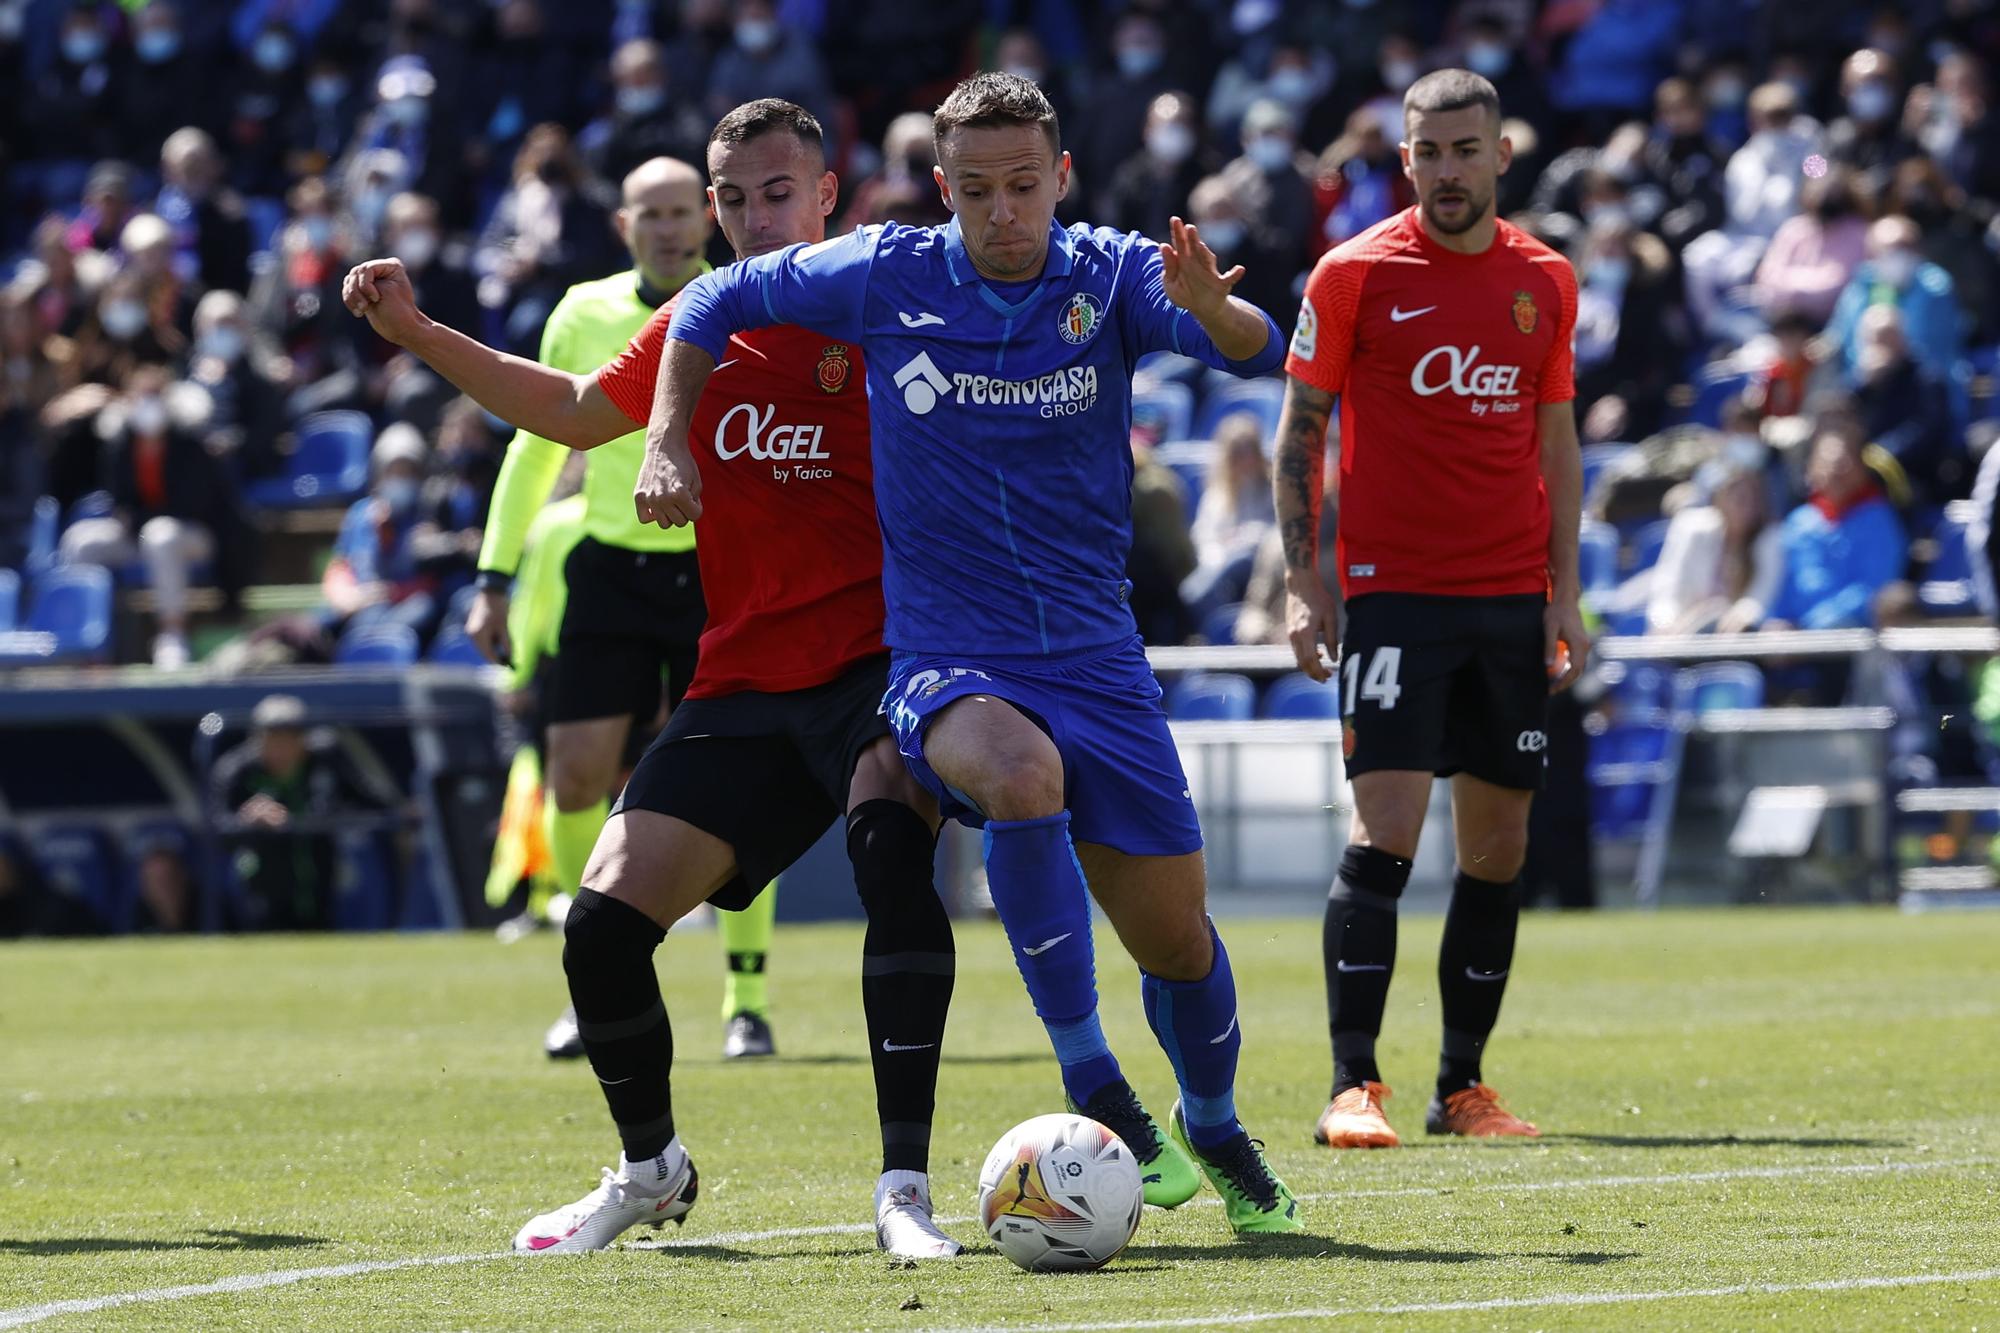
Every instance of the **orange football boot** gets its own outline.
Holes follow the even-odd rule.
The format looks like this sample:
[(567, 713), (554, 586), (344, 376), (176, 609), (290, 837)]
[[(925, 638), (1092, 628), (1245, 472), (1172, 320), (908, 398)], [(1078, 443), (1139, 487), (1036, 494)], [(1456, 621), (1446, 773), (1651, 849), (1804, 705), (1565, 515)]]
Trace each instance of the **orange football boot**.
[(1535, 1125), (1519, 1118), (1504, 1108), (1496, 1091), (1481, 1082), (1441, 1100), (1433, 1099), (1426, 1113), (1426, 1131), (1431, 1134), (1451, 1134), (1472, 1137), (1540, 1137), (1540, 1132)]
[(1361, 1085), (1347, 1089), (1336, 1096), (1320, 1118), (1314, 1130), (1315, 1141), (1333, 1148), (1388, 1148), (1400, 1146), (1400, 1138), (1386, 1120), (1382, 1102), (1393, 1094), (1387, 1086), (1377, 1081), (1368, 1081)]

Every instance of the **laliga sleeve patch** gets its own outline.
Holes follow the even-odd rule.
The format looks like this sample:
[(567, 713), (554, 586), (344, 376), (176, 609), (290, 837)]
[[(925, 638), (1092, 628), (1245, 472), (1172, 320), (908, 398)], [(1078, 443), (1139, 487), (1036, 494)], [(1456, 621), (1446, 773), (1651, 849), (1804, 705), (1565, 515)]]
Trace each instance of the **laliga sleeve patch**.
[(1314, 305), (1309, 296), (1302, 303), (1290, 348), (1291, 355), (1303, 361), (1312, 361), (1316, 353), (1317, 327), (1318, 320)]

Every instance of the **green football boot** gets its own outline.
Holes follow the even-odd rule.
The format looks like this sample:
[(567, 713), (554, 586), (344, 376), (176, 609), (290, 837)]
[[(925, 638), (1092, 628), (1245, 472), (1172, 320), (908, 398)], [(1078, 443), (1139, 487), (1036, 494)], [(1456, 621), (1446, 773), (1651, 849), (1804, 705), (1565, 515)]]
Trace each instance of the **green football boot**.
[(1096, 1092), (1084, 1107), (1067, 1098), (1066, 1102), (1071, 1112), (1089, 1117), (1113, 1131), (1133, 1153), (1141, 1172), (1144, 1203), (1164, 1208), (1176, 1207), (1192, 1198), (1201, 1188), (1201, 1174), (1181, 1145), (1162, 1132), (1157, 1123), (1144, 1108), (1127, 1082), (1121, 1079)]
[(1177, 1099), (1170, 1113), (1170, 1130), (1175, 1143), (1197, 1162), (1224, 1202), (1228, 1224), (1237, 1235), (1283, 1233), (1304, 1230), (1294, 1195), (1269, 1167), (1259, 1142), (1240, 1129), (1236, 1137), (1206, 1153), (1194, 1147), (1187, 1135), (1181, 1103)]

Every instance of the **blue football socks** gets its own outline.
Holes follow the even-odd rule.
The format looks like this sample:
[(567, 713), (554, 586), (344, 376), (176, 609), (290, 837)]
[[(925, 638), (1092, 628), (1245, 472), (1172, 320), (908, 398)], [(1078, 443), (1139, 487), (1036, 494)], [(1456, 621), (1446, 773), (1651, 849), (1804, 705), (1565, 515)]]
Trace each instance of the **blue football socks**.
[(1213, 944), (1213, 961), (1207, 976), (1195, 981), (1170, 981), (1142, 972), (1142, 992), (1147, 1018), (1174, 1071), (1179, 1086), (1189, 1140), (1198, 1148), (1212, 1148), (1242, 1133), (1232, 1095), (1241, 1043), (1236, 990), (1227, 953), (1211, 922), (1208, 927)]

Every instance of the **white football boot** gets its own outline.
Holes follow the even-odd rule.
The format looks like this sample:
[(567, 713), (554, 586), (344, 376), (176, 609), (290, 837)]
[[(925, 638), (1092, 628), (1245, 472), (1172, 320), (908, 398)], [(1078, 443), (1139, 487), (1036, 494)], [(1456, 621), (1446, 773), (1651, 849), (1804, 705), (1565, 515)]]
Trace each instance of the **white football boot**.
[(899, 1258), (916, 1260), (954, 1257), (961, 1253), (963, 1247), (937, 1227), (932, 1216), (932, 1206), (926, 1185), (907, 1181), (907, 1173), (896, 1173), (906, 1179), (893, 1187), (885, 1174), (875, 1190), (877, 1247)]
[(681, 1169), (658, 1193), (639, 1193), (627, 1176), (604, 1167), (600, 1185), (580, 1200), (531, 1219), (514, 1238), (513, 1249), (527, 1253), (562, 1253), (606, 1249), (625, 1230), (642, 1225), (657, 1228), (669, 1220), (680, 1225), (697, 1200), (698, 1175), (690, 1158), (683, 1154)]
[(586, 1054), (573, 1005), (569, 1006), (551, 1025), (545, 1034), (543, 1044), (545, 1052), (550, 1059), (574, 1059), (582, 1057)]

